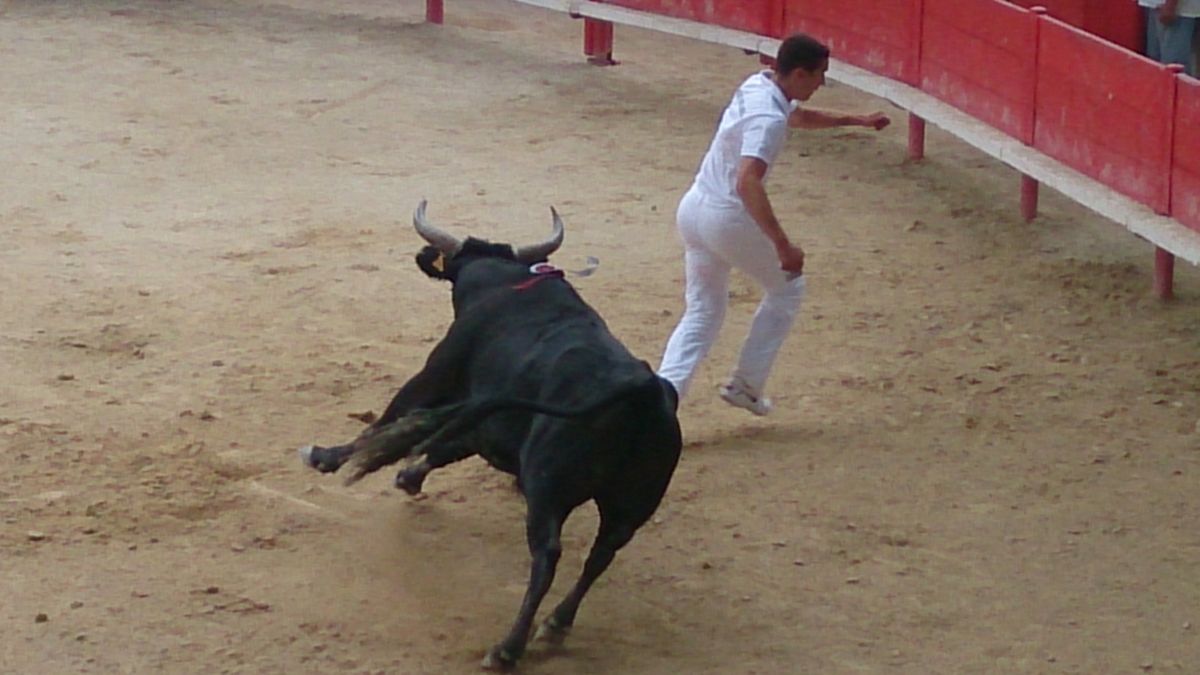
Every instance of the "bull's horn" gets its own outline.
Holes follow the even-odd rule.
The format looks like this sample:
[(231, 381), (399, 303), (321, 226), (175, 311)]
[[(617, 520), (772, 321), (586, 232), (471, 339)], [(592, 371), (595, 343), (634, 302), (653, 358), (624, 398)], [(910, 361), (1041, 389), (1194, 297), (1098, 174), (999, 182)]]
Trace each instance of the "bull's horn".
[(414, 227), (420, 236), (448, 257), (452, 257), (458, 252), (462, 245), (461, 241), (429, 223), (425, 214), (427, 202), (422, 200), (414, 213), (413, 220)]
[(563, 222), (555, 209), (551, 207), (553, 222), (553, 232), (550, 238), (538, 244), (519, 247), (515, 254), (517, 261), (529, 263), (545, 260), (559, 248), (563, 242), (564, 236), (564, 226)]

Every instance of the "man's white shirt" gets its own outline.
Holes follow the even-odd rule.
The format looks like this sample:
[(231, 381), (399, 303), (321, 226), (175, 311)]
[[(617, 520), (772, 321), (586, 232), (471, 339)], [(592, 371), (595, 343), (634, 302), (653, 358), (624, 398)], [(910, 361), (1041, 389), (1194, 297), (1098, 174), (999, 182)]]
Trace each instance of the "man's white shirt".
[(749, 77), (740, 85), (722, 115), (719, 125), (694, 181), (694, 187), (703, 194), (710, 205), (745, 210), (737, 189), (737, 171), (742, 157), (761, 158), (770, 168), (787, 139), (788, 119), (795, 107), (770, 76), (772, 71), (766, 70)]
[[(1186, 18), (1195, 18), (1200, 17), (1200, 0), (1180, 0), (1177, 7), (1177, 15)], [(1139, 0), (1138, 4), (1143, 7), (1152, 8), (1159, 8), (1165, 4), (1165, 0)]]

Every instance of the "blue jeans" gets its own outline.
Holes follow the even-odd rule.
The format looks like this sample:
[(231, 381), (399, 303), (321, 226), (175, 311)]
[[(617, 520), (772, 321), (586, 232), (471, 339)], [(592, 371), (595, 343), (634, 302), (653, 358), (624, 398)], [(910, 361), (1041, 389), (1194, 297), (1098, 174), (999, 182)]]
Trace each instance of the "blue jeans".
[(1196, 76), (1196, 70), (1192, 44), (1197, 18), (1178, 17), (1169, 25), (1163, 25), (1158, 19), (1156, 9), (1147, 8), (1146, 56), (1161, 63), (1183, 65), (1189, 75)]

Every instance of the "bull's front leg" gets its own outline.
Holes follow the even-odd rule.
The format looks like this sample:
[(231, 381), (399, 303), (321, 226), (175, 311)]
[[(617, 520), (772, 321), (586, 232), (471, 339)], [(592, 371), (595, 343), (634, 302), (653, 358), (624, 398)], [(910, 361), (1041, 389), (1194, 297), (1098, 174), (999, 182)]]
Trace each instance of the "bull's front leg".
[(311, 445), (300, 448), (299, 452), (301, 459), (306, 465), (323, 473), (336, 472), (352, 459), (357, 465), (357, 471), (348, 479), (352, 482), (377, 469), (406, 457), (416, 445), (431, 435), (455, 413), (459, 406), (447, 406), (430, 410), (416, 410), (385, 426), (370, 426), (353, 441), (344, 445), (325, 447)]
[(325, 447), (310, 444), (299, 448), (298, 452), (302, 462), (307, 466), (323, 473), (335, 473), (352, 457), (361, 452), (371, 444), (378, 442), (378, 436), (396, 420), (396, 416), (392, 416), (388, 423), (383, 424), (378, 420), (367, 427), (351, 442), (340, 445)]
[(415, 407), (406, 401), (397, 404), (402, 395), (397, 394), (388, 410), (388, 414), (368, 426), (351, 442), (341, 445), (326, 447), (310, 445), (299, 448), (300, 458), (304, 464), (323, 473), (332, 473), (337, 471), (353, 456), (362, 451), (369, 445), (377, 441), (378, 437), (402, 416), (397, 410), (408, 411)]
[(430, 353), (424, 368), (403, 385), (393, 398), (379, 419), (364, 431), (364, 435), (372, 434), (418, 408), (432, 408), (465, 398), (462, 384), (463, 376), (463, 364), (467, 361), (463, 346), (467, 343), (451, 334), (441, 341)]
[[(354, 455), (361, 450), (385, 428), (386, 424), (382, 424), (378, 420), (360, 432), (356, 438), (347, 444), (325, 447), (310, 444), (299, 448), (299, 456), (304, 464), (323, 473), (335, 473)], [(395, 421), (396, 416), (392, 416), (390, 420)]]
[(453, 348), (457, 341), (443, 340), (431, 353), (424, 368), (405, 383), (394, 396), (381, 417), (366, 428), (351, 443), (328, 447), (309, 445), (299, 448), (299, 454), (304, 464), (323, 473), (334, 473), (385, 429), (413, 410), (424, 408), (432, 408), (454, 399), (454, 387), (459, 380), (462, 358), (459, 349)]

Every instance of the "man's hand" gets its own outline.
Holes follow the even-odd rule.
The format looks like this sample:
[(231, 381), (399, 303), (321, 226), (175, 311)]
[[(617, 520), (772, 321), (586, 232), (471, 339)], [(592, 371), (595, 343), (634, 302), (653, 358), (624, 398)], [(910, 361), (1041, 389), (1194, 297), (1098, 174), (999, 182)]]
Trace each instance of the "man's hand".
[(890, 119), (883, 112), (878, 112), (860, 117), (860, 125), (865, 127), (874, 128), (876, 131), (881, 130), (890, 124)]
[(1161, 24), (1168, 26), (1175, 22), (1178, 15), (1178, 0), (1168, 0), (1158, 9), (1158, 19)]
[(780, 266), (783, 271), (794, 277), (802, 275), (803, 269), (805, 255), (804, 251), (798, 246), (789, 243), (777, 248), (777, 252), (780, 262)]

